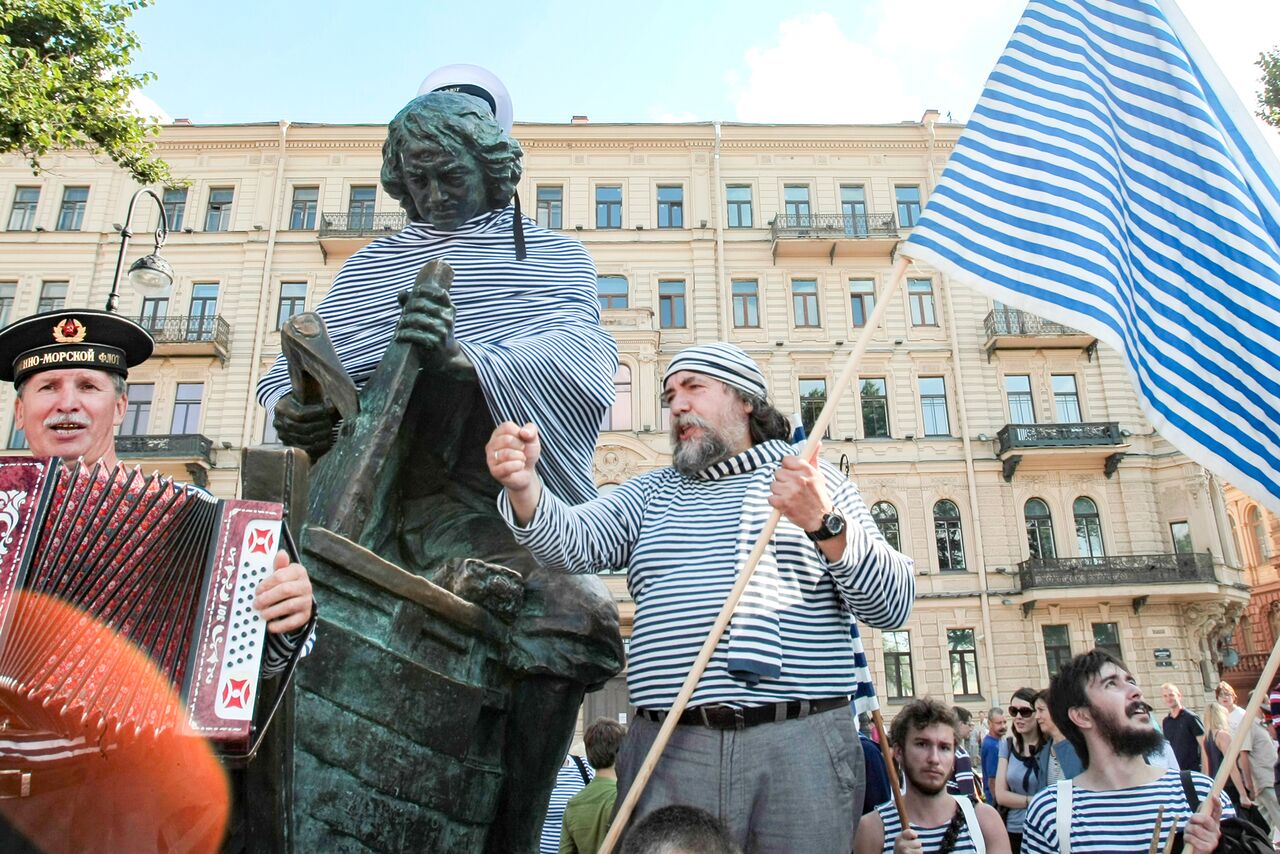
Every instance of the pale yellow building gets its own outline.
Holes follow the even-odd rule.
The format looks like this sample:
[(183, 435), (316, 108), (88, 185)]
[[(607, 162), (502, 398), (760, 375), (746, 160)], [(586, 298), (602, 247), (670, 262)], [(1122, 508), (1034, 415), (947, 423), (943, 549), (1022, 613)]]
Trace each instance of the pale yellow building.
[[(1230, 545), (1228, 518), (1218, 483), (1163, 441), (1142, 417), (1118, 355), (1088, 336), (1002, 307), (920, 265), (891, 296), (886, 291), (895, 248), (920, 213), (961, 129), (928, 113), (922, 121), (880, 126), (803, 126), (716, 124), (518, 124), (514, 132), (527, 153), (520, 194), (526, 214), (583, 240), (597, 262), (604, 322), (621, 346), (618, 398), (595, 457), (597, 480), (604, 488), (670, 459), (658, 381), (667, 360), (688, 343), (725, 339), (742, 344), (763, 366), (780, 409), (817, 415), (875, 299), (894, 299), (885, 328), (875, 332), (856, 387), (842, 398), (822, 455), (848, 468), (888, 534), (916, 559), (919, 598), (909, 624), (895, 633), (865, 632), (880, 691), (889, 701), (926, 693), (976, 709), (1005, 704), (1016, 687), (1046, 685), (1052, 662), (1101, 642), (1119, 650), (1148, 689), (1170, 679), (1183, 685), (1192, 705), (1218, 674), (1223, 641), (1249, 599)], [(124, 292), (121, 310), (154, 326), (161, 344), (157, 357), (133, 373), (122, 456), (206, 482), (226, 496), (238, 488), (240, 448), (274, 438), (251, 387), (279, 352), (280, 319), (316, 305), (351, 251), (403, 224), (400, 207), (377, 186), (384, 125), (281, 124), (164, 127), (158, 150), (191, 185), (165, 192), (173, 230), (163, 251), (178, 275), (170, 294), (149, 300)], [(115, 168), (80, 152), (48, 157), (46, 173), (35, 178), (12, 156), (0, 162), (0, 303), (8, 320), (57, 304), (99, 306), (106, 300), (132, 183)], [(139, 208), (128, 260), (151, 251), (152, 208)], [(588, 714), (626, 710), (619, 682), (589, 701)], [(623, 577), (608, 578), (629, 627), (630, 607)], [(6, 389), (0, 428), (12, 436)]]

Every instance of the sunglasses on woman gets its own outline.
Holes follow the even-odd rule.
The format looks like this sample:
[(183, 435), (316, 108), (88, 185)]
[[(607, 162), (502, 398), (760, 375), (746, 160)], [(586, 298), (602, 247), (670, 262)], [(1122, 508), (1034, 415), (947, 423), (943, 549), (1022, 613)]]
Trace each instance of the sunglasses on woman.
[(1017, 716), (1029, 718), (1035, 715), (1035, 708), (1027, 706), (1021, 707), (1010, 706), (1008, 709), (1010, 716)]

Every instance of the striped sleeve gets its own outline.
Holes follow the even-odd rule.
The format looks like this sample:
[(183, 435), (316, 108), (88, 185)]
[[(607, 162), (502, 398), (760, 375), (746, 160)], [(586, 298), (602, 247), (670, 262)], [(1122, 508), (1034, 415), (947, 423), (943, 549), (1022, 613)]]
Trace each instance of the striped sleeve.
[(840, 560), (827, 563), (827, 570), (834, 581), (843, 602), (860, 621), (878, 629), (895, 629), (903, 625), (910, 615), (915, 599), (914, 561), (894, 549), (886, 541), (873, 520), (856, 486), (834, 467), (824, 464), (823, 469), (834, 504), (846, 518), (846, 549)]
[(650, 477), (642, 476), (629, 480), (608, 494), (586, 503), (569, 506), (549, 490), (544, 488), (534, 517), (526, 527), (519, 526), (505, 489), (498, 496), (498, 509), (520, 543), (530, 550), (542, 566), (571, 573), (582, 574), (624, 569), (629, 565), (632, 547), (638, 536)]

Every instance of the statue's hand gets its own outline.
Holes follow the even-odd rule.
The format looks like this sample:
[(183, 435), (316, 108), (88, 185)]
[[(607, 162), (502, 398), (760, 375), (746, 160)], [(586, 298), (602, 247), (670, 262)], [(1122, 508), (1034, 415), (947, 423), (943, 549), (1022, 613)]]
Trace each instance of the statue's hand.
[(400, 292), (399, 299), (403, 308), (396, 335), (396, 340), (416, 345), (426, 354), (436, 355), (443, 352), (451, 343), (455, 312), (447, 290), (442, 287), (433, 285), (426, 287), (421, 287), (414, 291)]
[(503, 566), (474, 559), (454, 559), (445, 564), (432, 579), (436, 584), (466, 600), (479, 605), (500, 619), (509, 622), (515, 618), (524, 600), (524, 584), (520, 574)]
[(274, 426), (279, 437), (283, 443), (305, 450), (313, 461), (318, 460), (333, 444), (333, 428), (339, 420), (338, 412), (328, 403), (314, 404), (302, 404), (291, 393), (278, 400), (275, 409)]

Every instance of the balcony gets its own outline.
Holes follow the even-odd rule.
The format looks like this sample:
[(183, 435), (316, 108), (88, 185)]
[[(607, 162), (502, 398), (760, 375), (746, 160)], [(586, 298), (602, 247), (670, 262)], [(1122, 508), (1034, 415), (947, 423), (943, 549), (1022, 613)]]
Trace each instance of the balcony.
[(1038, 601), (1069, 602), (1130, 600), (1136, 614), (1153, 597), (1221, 602), (1227, 599), (1244, 603), (1248, 598), (1248, 589), (1240, 582), (1239, 573), (1215, 562), (1209, 553), (1167, 553), (1161, 554), (1117, 555), (1094, 558), (1070, 557), (1026, 560), (1018, 564), (1018, 579), (1024, 612), (1029, 613)]
[(1128, 446), (1117, 422), (1093, 423), (1021, 424), (1008, 424), (996, 434), (997, 456), (1003, 463), (1003, 475), (1006, 482), (1011, 481), (1019, 465), (1025, 461), (1029, 464), (1046, 463), (1053, 468), (1071, 460), (1094, 459), (1103, 461), (1104, 474), (1109, 478), (1114, 474)]
[(357, 212), (325, 212), (321, 214), (318, 232), (318, 239), (326, 261), (331, 253), (345, 258), (374, 239), (398, 232), (407, 225), (407, 215), (404, 211), (376, 213)]
[(984, 320), (985, 334), (984, 349), (989, 360), (996, 350), (1067, 349), (1085, 350), (1091, 359), (1098, 340), (1091, 335), (1056, 322), (1050, 321), (1028, 312), (1006, 308), (999, 308), (990, 312)]
[(789, 215), (780, 213), (771, 221), (772, 243), (772, 254), (775, 261), (780, 257), (811, 257), (824, 254), (833, 265), (836, 257), (861, 257), (888, 256), (900, 238), (894, 214), (840, 215)]
[(152, 336), (156, 341), (155, 356), (213, 356), (224, 362), (229, 355), (230, 325), (219, 315), (193, 315), (184, 316), (145, 317), (138, 321)]
[(155, 469), (168, 476), (183, 480), (188, 480), (200, 486), (206, 486), (208, 481), (208, 471), (212, 466), (212, 440), (200, 434), (170, 434), (166, 435), (136, 435), (116, 436), (115, 443), (117, 454), (123, 461), (139, 461), (146, 470)]

